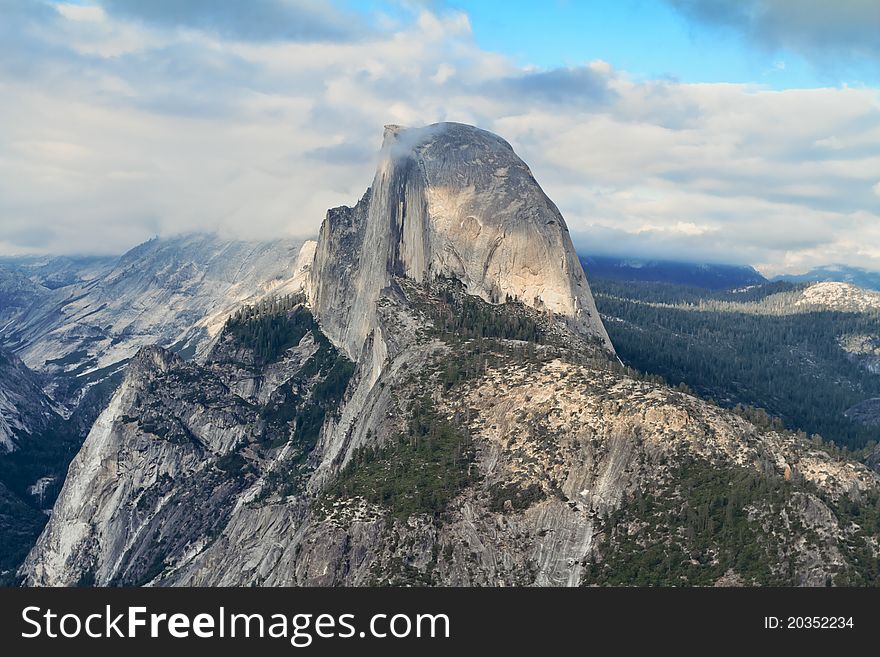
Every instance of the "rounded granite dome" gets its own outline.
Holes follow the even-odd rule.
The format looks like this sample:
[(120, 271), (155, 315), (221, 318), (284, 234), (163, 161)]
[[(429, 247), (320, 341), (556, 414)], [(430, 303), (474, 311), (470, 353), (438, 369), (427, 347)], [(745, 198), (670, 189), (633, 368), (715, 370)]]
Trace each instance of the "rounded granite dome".
[[(332, 338), (338, 339), (352, 356), (357, 354), (372, 326), (373, 306), (392, 276), (404, 276), (421, 281), (438, 275), (458, 278), (469, 293), (494, 303), (511, 297), (537, 309), (562, 315), (578, 332), (599, 338), (611, 348), (563, 217), (507, 141), (488, 131), (458, 123), (440, 123), (418, 128), (386, 125), (381, 157), (372, 186), (355, 208), (331, 209), (321, 231), (313, 272), (313, 305)], [(339, 309), (343, 298), (356, 299), (354, 305)]]

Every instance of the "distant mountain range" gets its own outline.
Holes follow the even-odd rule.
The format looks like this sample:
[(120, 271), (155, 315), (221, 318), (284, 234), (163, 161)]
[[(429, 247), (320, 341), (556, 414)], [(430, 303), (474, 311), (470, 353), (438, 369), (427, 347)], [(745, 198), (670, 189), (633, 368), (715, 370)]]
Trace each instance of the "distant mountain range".
[(802, 274), (789, 274), (779, 275), (768, 279), (751, 266), (647, 259), (635, 257), (579, 254), (581, 263), (589, 277), (620, 281), (635, 281), (665, 283), (690, 286), (711, 290), (718, 290), (760, 285), (769, 281), (781, 281), (793, 283), (836, 282), (849, 283), (861, 288), (880, 291), (880, 272), (838, 264), (818, 266)]
[(581, 255), (580, 259), (588, 277), (624, 281), (658, 282), (692, 286), (708, 289), (726, 289), (767, 283), (767, 279), (750, 266), (685, 262), (608, 256)]
[(803, 274), (793, 275), (781, 275), (772, 279), (793, 282), (846, 282), (864, 288), (880, 290), (880, 272), (872, 271), (861, 268), (837, 264), (817, 267)]

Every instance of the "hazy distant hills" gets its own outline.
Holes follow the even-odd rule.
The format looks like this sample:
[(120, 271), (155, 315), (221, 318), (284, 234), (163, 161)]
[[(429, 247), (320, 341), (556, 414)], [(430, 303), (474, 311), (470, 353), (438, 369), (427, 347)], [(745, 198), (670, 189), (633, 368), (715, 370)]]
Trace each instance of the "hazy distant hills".
[(780, 280), (792, 282), (847, 282), (860, 287), (876, 290), (880, 290), (880, 272), (872, 271), (861, 268), (837, 264), (817, 267), (803, 274), (777, 276), (772, 280)]
[(766, 283), (767, 279), (750, 266), (698, 263), (663, 260), (655, 260), (610, 256), (580, 255), (581, 262), (588, 277), (624, 281), (635, 281), (658, 282), (699, 287), (707, 289), (725, 289)]
[(781, 281), (795, 283), (835, 282), (850, 283), (858, 287), (873, 290), (880, 290), (880, 272), (838, 264), (818, 266), (802, 274), (786, 274), (767, 278), (751, 266), (647, 259), (634, 257), (580, 254), (581, 262), (588, 276), (612, 280), (653, 282), (692, 286), (712, 290), (719, 290), (763, 284), (769, 281)]
[(40, 256), (32, 255), (30, 256), (0, 256), (0, 270), (15, 271), (40, 288), (52, 289), (89, 281), (109, 271), (118, 260), (120, 256)]

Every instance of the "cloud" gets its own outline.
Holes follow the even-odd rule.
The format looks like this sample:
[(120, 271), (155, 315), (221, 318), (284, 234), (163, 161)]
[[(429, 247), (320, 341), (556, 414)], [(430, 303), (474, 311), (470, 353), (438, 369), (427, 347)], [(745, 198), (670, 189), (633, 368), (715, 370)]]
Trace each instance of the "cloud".
[(594, 65), (553, 69), (544, 71), (527, 71), (508, 77), (487, 81), (482, 91), (487, 94), (500, 95), (517, 100), (528, 98), (533, 101), (541, 101), (557, 104), (570, 104), (594, 106), (602, 106), (614, 100), (616, 94), (609, 86), (610, 67), (598, 62)]
[(0, 103), (0, 252), (118, 253), (153, 235), (215, 228), (234, 236), (257, 238), (315, 234), (327, 208), (356, 202), (370, 182), (384, 124), (421, 125), (450, 120), (474, 124), (497, 133), (510, 142), (560, 209), (579, 245), (590, 251), (754, 264), (767, 273), (808, 269), (815, 264), (839, 261), (880, 270), (880, 217), (877, 173), (880, 169), (880, 94), (873, 88), (792, 89), (775, 91), (739, 84), (688, 84), (667, 80), (635, 80), (601, 61), (560, 69), (526, 69), (477, 45), (464, 14), (421, 8), (391, 25), (341, 40), (256, 39), (197, 26), (205, 18), (144, 19), (98, 4), (49, 6), (38, 2), (0, 0), (0, 92), (16, 102)]
[(110, 15), (135, 20), (162, 27), (183, 27), (207, 32), (224, 38), (249, 41), (347, 41), (359, 38), (365, 31), (365, 27), (328, 3), (317, 0), (261, 0), (257, 2), (244, 2), (240, 0), (117, 0), (99, 0)]
[(666, 0), (688, 18), (701, 23), (735, 30), (754, 42), (770, 49), (787, 49), (797, 52), (814, 61), (826, 63), (833, 60), (865, 57), (880, 58), (880, 4), (875, 0), (836, 0), (832, 2), (824, 0), (739, 0), (735, 2), (724, 0)]
[(366, 165), (377, 160), (377, 151), (367, 143), (362, 142), (344, 142), (332, 145), (318, 147), (306, 152), (304, 156), (318, 161), (342, 166), (361, 165)]

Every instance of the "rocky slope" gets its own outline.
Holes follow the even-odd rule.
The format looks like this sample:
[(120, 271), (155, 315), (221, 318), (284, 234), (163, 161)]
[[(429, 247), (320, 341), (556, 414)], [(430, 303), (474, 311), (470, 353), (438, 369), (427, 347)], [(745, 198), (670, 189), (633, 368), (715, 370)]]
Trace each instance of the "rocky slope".
[(57, 456), (67, 454), (68, 461), (72, 456), (63, 428), (64, 423), (55, 404), (43, 393), (40, 379), (23, 364), (21, 360), (0, 348), (0, 547), (0, 585), (8, 583), (9, 578), (32, 546), (47, 520), (41, 510), (51, 507), (59, 488), (58, 482), (67, 461)]
[(43, 393), (39, 378), (25, 366), (21, 360), (6, 350), (0, 349), (0, 453), (13, 451), (19, 446), (19, 442), (44, 433), (58, 416), (57, 409), (48, 397)]
[[(431, 292), (402, 280), (378, 320), (408, 344), (383, 370), (348, 429), (345, 445), (337, 449), (332, 438), (355, 399), (360, 370), (348, 381), (346, 363), (315, 326), (270, 362), (260, 362), (245, 334), (226, 330), (205, 366), (185, 362), (161, 348), (143, 349), (77, 457), (49, 524), (22, 571), (30, 584), (279, 585), (567, 585), (612, 583), (711, 584), (717, 581), (768, 584), (868, 583), (875, 554), (878, 475), (791, 434), (762, 431), (736, 415), (684, 394), (630, 377), (611, 357), (522, 305), (494, 307), (447, 289)], [(653, 570), (638, 561), (642, 552), (659, 547), (674, 563)], [(472, 332), (449, 317), (481, 316), (470, 325), (487, 337), (462, 337)], [(298, 327), (301, 309), (281, 315)], [(523, 333), (538, 336), (533, 342), (503, 337)]]
[(836, 282), (820, 282), (811, 285), (803, 290), (801, 298), (796, 302), (797, 306), (858, 313), (871, 312), (880, 312), (880, 292), (860, 288), (850, 283)]
[(272, 243), (234, 242), (211, 235), (192, 235), (176, 238), (150, 240), (125, 254), (112, 265), (90, 263), (91, 268), (77, 273), (56, 265), (45, 271), (33, 263), (18, 266), (17, 286), (21, 289), (23, 274), (41, 283), (31, 303), (21, 308), (0, 332), (3, 343), (32, 369), (46, 374), (56, 383), (46, 391), (72, 411), (89, 388), (111, 376), (144, 345), (159, 344), (188, 355), (204, 352), (228, 315), (244, 301), (257, 299), (280, 288), (284, 292), (301, 289), (305, 278), (304, 263), (310, 261), (313, 243), (308, 244), (299, 260), (303, 242), (282, 240)]
[(55, 500), (70, 463), (121, 379), (123, 366), (142, 345), (163, 344), (187, 357), (207, 353), (227, 317), (245, 300), (254, 301), (268, 295), (282, 295), (303, 290), (314, 251), (314, 242), (280, 241), (271, 244), (230, 241), (206, 234), (149, 241), (120, 257), (28, 257), (0, 259), (0, 344), (7, 344), (30, 363), (35, 372), (10, 352), (0, 348), (0, 482), (4, 487), (0, 526), (0, 582), (6, 581), (3, 570), (14, 572), (36, 539)]
[(850, 357), (852, 361), (864, 368), (870, 373), (880, 375), (880, 335), (876, 334), (855, 333), (851, 333), (844, 336), (839, 340), (839, 344), (842, 350)]
[(33, 304), (43, 294), (48, 290), (35, 283), (16, 267), (0, 265), (0, 327), (9, 327), (21, 313)]
[(331, 210), (321, 230), (307, 297), (286, 297), (240, 310), (227, 322), (206, 357), (193, 364), (159, 347), (142, 348), (75, 459), (51, 520), (20, 571), (27, 584), (280, 585), (420, 585), (761, 584), (864, 584), (876, 581), (879, 478), (870, 470), (797, 435), (763, 430), (731, 412), (636, 376), (622, 367), (611, 349), (559, 214), (503, 140), (473, 128), (452, 124), (411, 131), (389, 128), (375, 183), (356, 207)]

